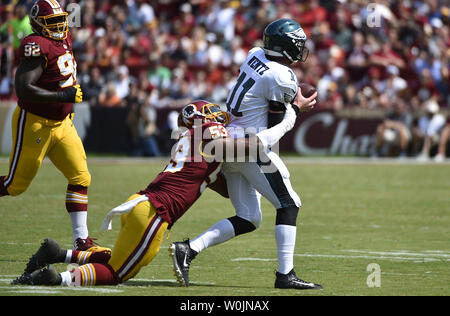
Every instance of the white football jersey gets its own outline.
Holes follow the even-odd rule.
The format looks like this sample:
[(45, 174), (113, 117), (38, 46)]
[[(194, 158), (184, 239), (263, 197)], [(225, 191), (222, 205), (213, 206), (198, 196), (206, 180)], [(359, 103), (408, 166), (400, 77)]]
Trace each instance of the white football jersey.
[(291, 103), (295, 98), (297, 91), (297, 78), (290, 68), (281, 64), (267, 59), (262, 48), (256, 47), (249, 51), (247, 58), (240, 68), (239, 76), (235, 84), (231, 89), (227, 101), (227, 107), (230, 114), (230, 122), (229, 126), (230, 133), (234, 136), (243, 136), (235, 133), (232, 129), (238, 128), (251, 130), (253, 127), (257, 131), (262, 128), (267, 128), (269, 104), (269, 101), (277, 101), (285, 105)]

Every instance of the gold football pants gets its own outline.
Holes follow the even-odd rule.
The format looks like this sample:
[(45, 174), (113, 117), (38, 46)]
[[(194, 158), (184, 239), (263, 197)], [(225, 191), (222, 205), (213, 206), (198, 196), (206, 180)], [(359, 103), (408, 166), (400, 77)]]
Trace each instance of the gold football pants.
[(78, 185), (86, 187), (90, 185), (91, 177), (87, 165), (85, 150), (71, 119), (71, 114), (61, 121), (55, 120), (50, 120), (30, 113), (17, 106), (13, 115), (12, 122), (13, 147), (10, 157), (9, 173), (4, 179), (4, 184), (9, 194), (13, 196), (23, 193), (29, 186), (41, 165), (46, 155), (52, 162), (63, 174), (67, 179), (70, 185)]
[[(139, 272), (141, 268), (149, 264), (158, 253), (166, 230), (168, 225), (156, 212), (156, 208), (148, 201), (140, 203), (128, 213), (121, 216), (121, 229), (117, 240), (112, 251), (111, 257), (108, 263), (115, 271), (120, 281), (123, 282), (133, 277)], [(140, 195), (134, 194), (127, 201), (137, 198)]]

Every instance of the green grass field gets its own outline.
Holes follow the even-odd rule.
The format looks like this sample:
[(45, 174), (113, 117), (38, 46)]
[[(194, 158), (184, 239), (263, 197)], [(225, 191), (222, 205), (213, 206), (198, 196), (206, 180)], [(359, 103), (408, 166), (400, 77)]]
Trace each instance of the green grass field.
[[(206, 250), (197, 257), (191, 267), (191, 288), (178, 287), (172, 272), (172, 266), (168, 251), (169, 243), (188, 237), (192, 238), (219, 220), (235, 214), (230, 202), (208, 189), (192, 208), (174, 226), (156, 258), (136, 278), (118, 286), (79, 288), (13, 286), (9, 283), (22, 272), (30, 255), (36, 251), (44, 238), (52, 237), (65, 247), (71, 247), (71, 224), (64, 205), (66, 182), (62, 175), (49, 163), (44, 164), (27, 192), (17, 197), (4, 197), (0, 199), (0, 295), (103, 295), (194, 296), (295, 296), (314, 295), (325, 296), (346, 295), (383, 296), (414, 295), (450, 295), (450, 165), (418, 164), (400, 164), (287, 162), (293, 184), (302, 199), (303, 205), (299, 216), (295, 260), (296, 272), (303, 279), (322, 284), (324, 289), (320, 291), (277, 290), (273, 287), (275, 270), (277, 266), (274, 233), (275, 211), (267, 201), (263, 199), (263, 222), (260, 228), (250, 234), (240, 236), (227, 243)], [(118, 218), (113, 221), (113, 231), (100, 231), (101, 221), (107, 212), (147, 185), (163, 167), (164, 162), (134, 163), (88, 160), (93, 180), (89, 192), (89, 215), (88, 220), (90, 235), (97, 238), (100, 244), (113, 247), (121, 223)], [(379, 287), (368, 287), (367, 279), (372, 272), (366, 269), (371, 262), (377, 264), (381, 270)], [(0, 164), (0, 174), (6, 174), (8, 166), (5, 160)], [(67, 270), (65, 264), (55, 265), (59, 271)]]

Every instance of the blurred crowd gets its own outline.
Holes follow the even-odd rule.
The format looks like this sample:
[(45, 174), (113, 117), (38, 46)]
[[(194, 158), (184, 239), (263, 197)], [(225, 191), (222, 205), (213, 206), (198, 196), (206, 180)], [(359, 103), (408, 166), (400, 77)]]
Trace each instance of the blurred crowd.
[[(266, 25), (275, 19), (285, 17), (294, 19), (300, 23), (310, 39), (307, 43), (310, 53), (306, 62), (297, 64), (293, 67), (300, 81), (309, 83), (317, 87), (319, 94), (318, 100), (321, 108), (339, 109), (351, 107), (395, 109), (396, 104), (403, 104), (406, 111), (425, 110), (430, 101), (441, 109), (450, 108), (449, 83), (450, 48), (450, 9), (448, 0), (372, 0), (239, 0), (226, 1), (198, 0), (183, 1), (169, 0), (84, 0), (78, 1), (60, 0), (64, 8), (73, 2), (80, 4), (70, 14), (73, 49), (78, 66), (78, 80), (91, 106), (118, 107), (128, 106), (147, 116), (149, 123), (155, 118), (155, 109), (168, 107), (177, 108), (194, 99), (207, 99), (224, 105), (230, 87), (236, 78), (240, 64), (245, 60), (248, 50), (255, 46), (262, 46), (262, 33)], [(12, 80), (16, 64), (15, 53), (22, 37), (30, 32), (27, 14), (33, 0), (2, 0), (0, 12), (0, 98), (14, 98)]]

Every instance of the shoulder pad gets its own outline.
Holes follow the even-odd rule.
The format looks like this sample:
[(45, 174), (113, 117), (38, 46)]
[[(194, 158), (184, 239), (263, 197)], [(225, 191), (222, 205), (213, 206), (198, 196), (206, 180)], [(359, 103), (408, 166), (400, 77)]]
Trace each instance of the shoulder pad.
[(48, 39), (44, 37), (35, 34), (31, 34), (23, 39), (19, 51), (19, 56), (23, 58), (27, 58), (42, 57), (47, 55), (49, 47)]

